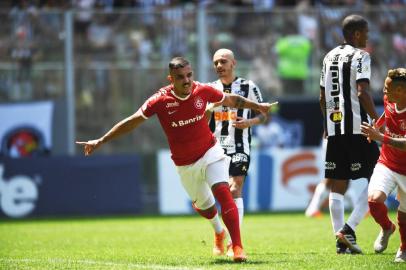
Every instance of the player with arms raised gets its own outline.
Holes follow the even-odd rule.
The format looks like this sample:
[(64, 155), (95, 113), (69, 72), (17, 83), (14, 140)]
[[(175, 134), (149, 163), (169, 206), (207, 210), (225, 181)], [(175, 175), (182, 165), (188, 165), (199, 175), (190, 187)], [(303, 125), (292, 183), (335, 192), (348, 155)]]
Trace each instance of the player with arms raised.
[[(183, 185), (193, 203), (194, 207), (199, 214), (209, 220), (213, 227), (216, 235), (222, 235), (224, 240), (225, 232), (219, 219), (215, 203), (216, 198), (222, 209), (222, 218), (230, 234), (233, 243), (234, 261), (239, 262), (247, 260), (241, 241), (238, 215), (238, 211), (231, 195), (228, 183), (228, 170), (229, 160), (211, 132), (205, 117), (205, 110), (208, 102), (219, 102), (230, 107), (249, 108), (266, 114), (270, 109), (271, 103), (256, 103), (237, 95), (225, 94), (207, 85), (194, 81), (192, 68), (188, 61), (181, 57), (175, 57), (170, 61), (168, 78), (171, 84), (162, 88), (155, 94), (149, 98), (137, 112), (116, 124), (112, 129), (99, 139), (76, 143), (84, 146), (84, 155), (90, 155), (96, 149), (105, 143), (136, 128), (147, 119), (156, 114), (167, 137), (172, 156)], [(224, 249), (224, 243), (216, 241), (214, 250)]]
[[(383, 91), (384, 95), (384, 116), (374, 126), (364, 122), (361, 126), (363, 134), (370, 140), (374, 140), (382, 142), (381, 154), (372, 176), (368, 192), (368, 199), (370, 211), (376, 222), (381, 226), (381, 230), (374, 244), (374, 251), (381, 254), (387, 247), (390, 236), (395, 232), (396, 226), (392, 223), (388, 217), (388, 210), (384, 203), (388, 195), (393, 191), (395, 187), (398, 187), (398, 197), (400, 203), (397, 216), (401, 241), (401, 244), (395, 257), (395, 262), (406, 262), (406, 68), (398, 68), (389, 71), (385, 82)], [(384, 124), (385, 126), (385, 131), (383, 135), (378, 129)]]

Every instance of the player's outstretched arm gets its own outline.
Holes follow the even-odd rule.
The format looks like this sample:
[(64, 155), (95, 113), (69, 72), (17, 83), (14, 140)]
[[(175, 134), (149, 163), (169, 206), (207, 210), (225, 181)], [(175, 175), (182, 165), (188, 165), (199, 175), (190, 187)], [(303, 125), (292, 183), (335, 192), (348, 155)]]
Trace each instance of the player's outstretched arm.
[(406, 138), (394, 138), (387, 135), (382, 134), (379, 130), (379, 128), (376, 124), (370, 125), (369, 123), (363, 122), (361, 125), (361, 129), (362, 135), (363, 135), (369, 139), (367, 140), (373, 140), (381, 142), (385, 144), (388, 144), (394, 147), (403, 151), (406, 151)]
[(234, 94), (225, 94), (225, 96), (224, 100), (220, 103), (221, 105), (236, 108), (245, 108), (252, 109), (264, 114), (268, 114), (270, 111), (272, 106), (276, 105), (279, 102), (267, 103), (260, 103), (254, 102), (248, 99), (238, 95)]
[(90, 155), (98, 148), (103, 144), (113, 139), (131, 131), (132, 130), (138, 127), (141, 123), (145, 121), (141, 114), (139, 109), (137, 112), (130, 116), (124, 119), (115, 125), (104, 135), (101, 138), (84, 142), (85, 141), (77, 141), (76, 143), (83, 146), (84, 153), (86, 156)]
[(254, 117), (250, 119), (246, 119), (242, 117), (237, 117), (237, 118), (232, 124), (232, 126), (238, 129), (243, 129), (257, 125), (264, 123), (267, 120), (268, 116), (269, 115), (262, 113), (260, 113)]

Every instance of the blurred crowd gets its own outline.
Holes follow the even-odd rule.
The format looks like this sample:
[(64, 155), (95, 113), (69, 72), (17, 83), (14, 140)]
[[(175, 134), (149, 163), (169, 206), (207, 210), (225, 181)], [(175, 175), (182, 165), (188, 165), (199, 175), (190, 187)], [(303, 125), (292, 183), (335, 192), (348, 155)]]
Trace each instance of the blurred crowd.
[[(370, 27), (370, 38), (366, 50), (371, 53), (373, 73), (371, 87), (378, 97), (382, 88), (382, 83), (386, 70), (391, 67), (402, 66), (406, 63), (406, 0), (225, 0), (221, 1), (207, 0), (77, 0), (66, 1), (46, 0), (19, 0), (15, 1), (0, 1), (0, 89), (0, 103), (50, 99), (63, 99), (65, 94), (65, 73), (66, 11), (72, 11), (77, 128), (86, 137), (103, 132), (112, 123), (135, 110), (155, 90), (166, 83), (166, 68), (168, 60), (177, 55), (183, 55), (190, 59), (196, 71), (196, 79), (200, 80), (204, 69), (209, 74), (207, 80), (213, 80), (215, 76), (210, 65), (212, 52), (222, 47), (230, 48), (236, 53), (238, 74), (252, 80), (258, 84), (267, 100), (285, 96), (317, 97), (321, 55), (342, 42), (340, 21), (350, 13), (360, 13), (369, 19)], [(156, 141), (152, 126), (145, 129), (145, 146), (165, 144)], [(206, 62), (201, 62), (201, 49), (205, 49)], [(198, 16), (202, 9), (204, 16)], [(90, 118), (93, 124), (89, 125)]]

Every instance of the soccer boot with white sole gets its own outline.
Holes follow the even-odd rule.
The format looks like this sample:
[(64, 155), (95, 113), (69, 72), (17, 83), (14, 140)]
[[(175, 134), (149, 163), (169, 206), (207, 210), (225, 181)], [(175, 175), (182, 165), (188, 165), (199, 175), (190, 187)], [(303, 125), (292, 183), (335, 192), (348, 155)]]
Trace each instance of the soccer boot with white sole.
[(392, 223), (390, 229), (386, 230), (381, 229), (381, 230), (374, 243), (374, 249), (376, 253), (379, 253), (383, 252), (387, 248), (390, 236), (396, 231), (396, 226)]
[(346, 224), (345, 224), (343, 228), (336, 234), (337, 242), (344, 243), (351, 252), (351, 254), (362, 254), (362, 252), (361, 248), (357, 245), (356, 240), (356, 236), (354, 231)]
[(227, 244), (227, 247), (226, 256), (232, 258), (234, 256), (233, 247), (232, 243), (231, 242)]
[(402, 250), (399, 248), (395, 257), (395, 258), (394, 262), (399, 263), (405, 263), (406, 261), (406, 250)]

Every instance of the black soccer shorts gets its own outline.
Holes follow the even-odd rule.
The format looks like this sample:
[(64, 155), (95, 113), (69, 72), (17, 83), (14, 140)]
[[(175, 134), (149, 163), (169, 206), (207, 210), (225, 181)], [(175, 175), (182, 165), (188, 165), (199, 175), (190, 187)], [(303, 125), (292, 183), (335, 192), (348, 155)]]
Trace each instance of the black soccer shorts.
[(364, 136), (356, 134), (357, 135), (341, 135), (328, 137), (325, 165), (325, 177), (333, 179), (350, 179), (367, 178), (369, 180), (373, 172), (373, 170), (379, 157), (379, 149), (377, 145), (373, 140), (370, 144)]
[(226, 154), (231, 158), (229, 170), (229, 175), (232, 176), (239, 176), (243, 175), (245, 176), (247, 175), (250, 163), (250, 156), (244, 153), (235, 153), (231, 154)]

